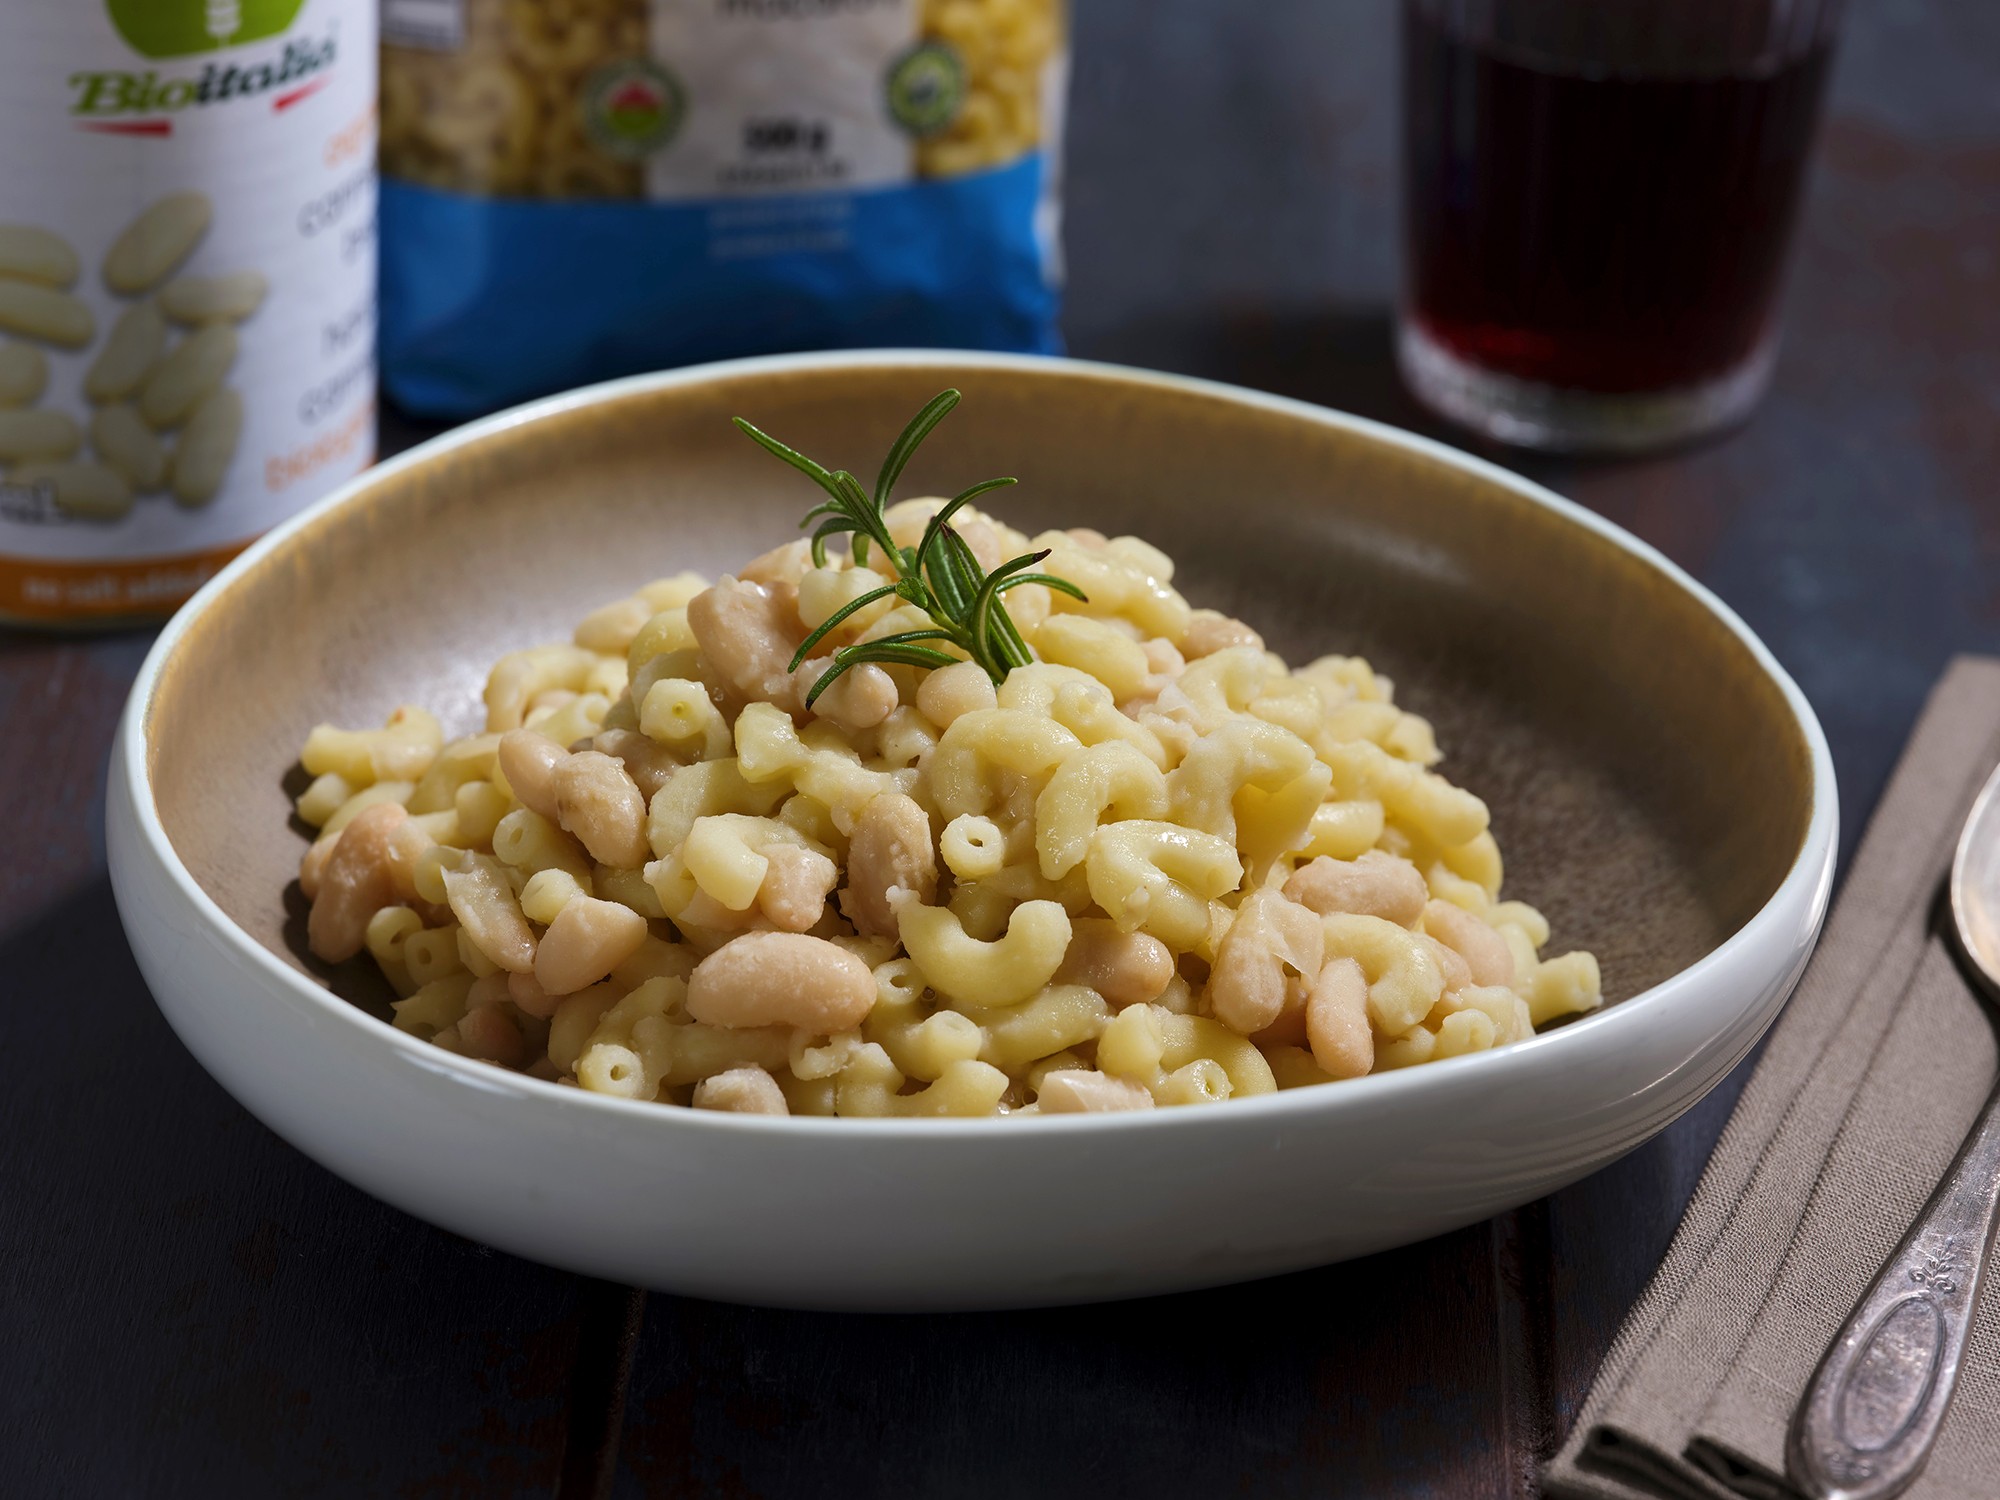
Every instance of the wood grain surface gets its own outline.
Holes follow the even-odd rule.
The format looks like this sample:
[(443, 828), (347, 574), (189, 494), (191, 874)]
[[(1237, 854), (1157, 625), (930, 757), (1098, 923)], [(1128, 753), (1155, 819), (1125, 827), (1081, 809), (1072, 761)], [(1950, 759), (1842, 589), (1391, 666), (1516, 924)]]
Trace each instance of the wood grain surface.
[[(297, 1155), (207, 1081), (153, 1010), (123, 944), (103, 868), (101, 791), (113, 722), (147, 637), (87, 638), (0, 635), (0, 986), (8, 1083), (0, 1095), (0, 1492), (11, 1496), (432, 1495), (806, 1496), (1243, 1495), (1517, 1497), (1569, 1421), (1619, 1319), (1657, 1263), (1741, 1078), (1639, 1152), (1574, 1188), (1499, 1220), (1391, 1255), (1245, 1287), (1096, 1309), (886, 1320), (768, 1312), (628, 1293), (483, 1250), (369, 1200)], [(1789, 336), (1771, 399), (1740, 434), (1678, 455), (1617, 464), (1506, 461), (1638, 532), (1699, 576), (1760, 631), (1818, 708), (1834, 746), (1850, 849), (1926, 689), (1953, 651), (2000, 649), (2000, 9), (1948, 0), (1854, 0), (1788, 302)], [(1078, 6), (1068, 227), (1073, 352), (1226, 378), (1438, 432), (1399, 389), (1388, 356), (1395, 269), (1393, 7), (1378, 0), (1187, 0), (1170, 8), (1100, 0)], [(424, 435), (390, 419), (386, 447)]]

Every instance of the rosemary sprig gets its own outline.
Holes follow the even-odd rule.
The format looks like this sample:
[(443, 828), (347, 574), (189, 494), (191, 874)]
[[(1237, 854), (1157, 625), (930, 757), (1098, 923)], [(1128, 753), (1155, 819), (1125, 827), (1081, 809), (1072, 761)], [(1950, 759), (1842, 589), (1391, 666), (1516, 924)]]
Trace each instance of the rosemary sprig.
[(891, 595), (919, 608), (931, 618), (932, 628), (907, 631), (839, 648), (805, 700), (808, 707), (845, 671), (863, 661), (940, 668), (960, 659), (926, 642), (949, 642), (984, 668), (996, 685), (1013, 669), (1034, 659), (1000, 599), (1006, 591), (1035, 582), (1083, 601), (1087, 598), (1075, 584), (1047, 573), (1028, 571), (1050, 554), (1047, 550), (1018, 556), (986, 574), (962, 537), (948, 522), (958, 510), (985, 493), (1017, 483), (1012, 477), (983, 480), (960, 492), (931, 518), (917, 547), (897, 547), (883, 516), (895, 484), (922, 441), (962, 399), (959, 390), (949, 388), (927, 402), (891, 447), (870, 496), (848, 470), (829, 470), (737, 416), (734, 423), (760, 445), (812, 479), (828, 495), (801, 521), (802, 528), (820, 519), (811, 539), (814, 564), (826, 566), (828, 539), (849, 534), (855, 564), (864, 565), (871, 545), (880, 549), (894, 580), (855, 598), (834, 613), (806, 638), (790, 663), (794, 671), (820, 641), (857, 611)]

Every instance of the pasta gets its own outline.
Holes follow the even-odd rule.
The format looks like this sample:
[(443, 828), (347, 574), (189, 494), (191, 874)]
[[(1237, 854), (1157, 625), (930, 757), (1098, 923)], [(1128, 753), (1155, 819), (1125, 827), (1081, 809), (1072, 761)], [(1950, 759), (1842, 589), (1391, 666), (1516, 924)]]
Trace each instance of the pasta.
[[(1330, 655), (1293, 671), (1245, 624), (1189, 605), (1174, 588), (1172, 561), (1144, 542), (1075, 530), (1028, 538), (968, 507), (953, 522), (983, 562), (1031, 549), (1083, 599), (1030, 580), (1007, 597), (1031, 660), (995, 681), (978, 661), (857, 666), (809, 706), (835, 648), (906, 632), (921, 613), (893, 596), (854, 607), (793, 671), (801, 641), (885, 582), (882, 560), (784, 546), (712, 585), (680, 574), (595, 610), (570, 640), (504, 655), (485, 686), (483, 732), (447, 742), (433, 714), (404, 706), (378, 730), (316, 728), (305, 742), (298, 817), (322, 831), (303, 863), (313, 952), (334, 963), (365, 952), (397, 992), (396, 1026), (456, 1053), (614, 1097), (743, 1113), (945, 1117), (1124, 1111), (1237, 1099), (1497, 1048), (1601, 1001), (1597, 963), (1587, 952), (1542, 958), (1550, 928), (1534, 908), (1501, 897), (1502, 862), (1483, 802), (1439, 775), (1436, 737), (1364, 660)], [(915, 499), (883, 513), (898, 544), (913, 546), (943, 502)]]
[(958, 175), (1010, 162), (1041, 144), (1046, 130), (1048, 69), (1062, 42), (1063, 17), (1060, 0), (921, 0), (920, 25), (924, 39), (949, 47), (959, 58), (964, 77), (964, 98), (947, 127), (918, 141), (918, 169), (926, 176)]
[(459, 51), (385, 43), (381, 58), (381, 160), (384, 173), (438, 189), (545, 198), (634, 198), (643, 190), (644, 163), (619, 158), (589, 136), (584, 119), (585, 86), (600, 68), (647, 52), (647, 0), (576, 0), (559, 7), (528, 0), (463, 0), (464, 33)]

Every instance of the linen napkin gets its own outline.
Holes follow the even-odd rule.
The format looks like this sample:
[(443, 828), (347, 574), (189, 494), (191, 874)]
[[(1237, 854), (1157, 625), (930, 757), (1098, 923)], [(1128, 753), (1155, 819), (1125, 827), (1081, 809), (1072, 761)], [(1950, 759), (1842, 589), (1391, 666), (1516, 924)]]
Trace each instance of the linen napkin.
[[(1948, 947), (1940, 896), (1964, 816), (2000, 754), (2000, 660), (1958, 659), (1934, 690), (1862, 844), (1819, 947), (1720, 1140), (1661, 1267), (1614, 1341), (1569, 1438), (1544, 1474), (1548, 1494), (1568, 1500), (1784, 1500), (1784, 1443), (1793, 1409), (1835, 1330), (1908, 1228), (1958, 1148), (1996, 1077), (1995, 1034)], [(1996, 1500), (2000, 1495), (2000, 1279), (1987, 1278), (1953, 1403), (1929, 1466), (1911, 1491), (1916, 1500)]]

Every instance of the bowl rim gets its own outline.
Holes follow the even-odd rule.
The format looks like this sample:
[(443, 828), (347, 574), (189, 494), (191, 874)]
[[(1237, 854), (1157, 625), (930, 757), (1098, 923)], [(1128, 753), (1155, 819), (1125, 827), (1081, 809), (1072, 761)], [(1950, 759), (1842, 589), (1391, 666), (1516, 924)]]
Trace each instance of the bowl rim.
[(1071, 1130), (1177, 1130), (1215, 1121), (1214, 1111), (1190, 1109), (972, 1119), (865, 1119), (757, 1115), (667, 1107), (558, 1085), (448, 1053), (391, 1026), (278, 957), (233, 922), (182, 863), (161, 821), (150, 788), (147, 730), (160, 675), (196, 618), (290, 538), (390, 477), (512, 428), (580, 408), (718, 379), (845, 368), (966, 368), (1075, 374), (1229, 402), (1341, 430), (1466, 472), (1560, 515), (1657, 570), (1720, 620), (1779, 689), (1807, 743), (1812, 781), (1810, 818), (1793, 861), (1778, 886), (1744, 924), (1694, 963), (1629, 998), (1542, 1034), (1482, 1052), (1343, 1081), (1338, 1089), (1293, 1089), (1230, 1102), (1222, 1116), (1244, 1126), (1330, 1109), (1390, 1105), (1472, 1074), (1497, 1085), (1595, 1050), (1620, 1052), (1649, 1018), (1795, 926), (1788, 913), (1803, 902), (1814, 942), (1830, 897), (1838, 823), (1837, 786), (1824, 731), (1803, 691), (1732, 608), (1655, 548), (1594, 512), (1490, 461), (1402, 428), (1298, 399), (1197, 377), (1066, 357), (916, 347), (764, 355), (633, 375), (567, 390), (466, 422), (357, 474), (249, 544), (169, 619), (144, 658), (121, 715), (110, 778), (123, 781), (143, 848), (235, 956), (326, 1018), (389, 1050), (384, 1065), (400, 1062), (479, 1091), (512, 1095), (522, 1104), (601, 1113), (601, 1119), (651, 1120), (653, 1129), (759, 1131), (806, 1139), (1001, 1137), (1024, 1141)]

